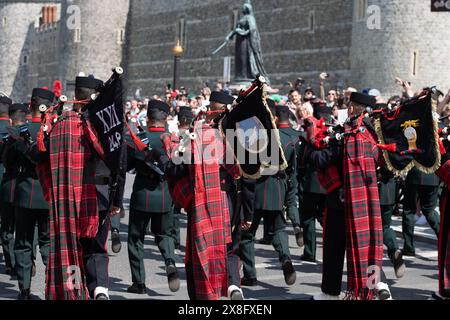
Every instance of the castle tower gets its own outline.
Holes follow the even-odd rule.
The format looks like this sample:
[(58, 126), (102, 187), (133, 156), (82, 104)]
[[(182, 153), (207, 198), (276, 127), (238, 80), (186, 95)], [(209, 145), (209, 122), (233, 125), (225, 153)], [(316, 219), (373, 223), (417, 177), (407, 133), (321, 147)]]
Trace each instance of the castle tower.
[[(442, 90), (446, 91), (450, 86), (449, 60), (450, 56), (450, 12), (431, 12), (430, 1), (416, 0), (389, 0), (354, 0), (354, 24), (352, 33), (351, 62), (351, 74), (352, 84), (360, 88), (370, 87), (379, 89), (385, 97), (400, 93), (401, 88), (393, 82), (396, 76), (412, 83), (415, 90), (432, 85), (436, 85)], [(374, 5), (374, 10), (379, 10), (379, 16), (381, 23), (379, 29), (369, 30), (367, 23), (368, 18), (370, 26), (375, 13), (366, 13), (366, 7)]]
[(60, 38), (60, 51), (62, 55), (60, 62), (60, 74), (63, 85), (68, 94), (75, 88), (71, 85), (79, 72), (83, 72), (87, 75), (92, 74), (105, 81), (110, 77), (112, 68), (122, 63), (123, 53), (123, 49), (126, 40), (125, 35), (130, 0), (97, 0), (93, 1), (83, 0), (62, 0), (62, 13)]
[(30, 44), (28, 41), (30, 33), (34, 30), (34, 27), (41, 14), (43, 6), (53, 4), (60, 1), (41, 1), (37, 0), (23, 1), (0, 1), (0, 90), (10, 96), (14, 100), (23, 100), (27, 95), (28, 85), (29, 61), (29, 50)]

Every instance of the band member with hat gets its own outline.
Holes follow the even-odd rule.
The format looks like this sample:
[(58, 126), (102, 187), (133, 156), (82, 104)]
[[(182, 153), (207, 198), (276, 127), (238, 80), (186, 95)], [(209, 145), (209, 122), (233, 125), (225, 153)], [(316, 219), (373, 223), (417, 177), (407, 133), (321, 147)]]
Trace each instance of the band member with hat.
[[(241, 229), (248, 230), (251, 226), (254, 204), (255, 180), (244, 178), (235, 162), (231, 163), (226, 163), (223, 153), (215, 152), (229, 147), (224, 138), (217, 129), (218, 123), (228, 111), (228, 106), (234, 103), (234, 98), (223, 92), (212, 92), (210, 99), (211, 103), (207, 111), (203, 111), (191, 127), (191, 133), (185, 142), (193, 149), (183, 150), (182, 154), (193, 156), (184, 161), (178, 162), (177, 153), (179, 149), (169, 153), (170, 161), (166, 161), (166, 171), (168, 175), (173, 200), (188, 213), (187, 239), (185, 264), (189, 297), (193, 300), (217, 300), (223, 296), (228, 296), (232, 300), (242, 300), (244, 296), (240, 287), (239, 260), (238, 252), (240, 244)], [(170, 150), (174, 148), (169, 145), (164, 148)], [(203, 159), (204, 154), (208, 156), (207, 160)]]
[(32, 159), (28, 155), (27, 151), (31, 144), (35, 142), (41, 125), (41, 117), (40, 106), (51, 107), (55, 97), (53, 92), (39, 88), (35, 88), (32, 93), (31, 102), (31, 111), (32, 119), (31, 123), (26, 123), (26, 119), (17, 119), (14, 123), (15, 132), (12, 138), (13, 142), (8, 145), (5, 152), (6, 163), (10, 163), (18, 173), (15, 194), (15, 204), (16, 208), (15, 217), (15, 242), (14, 249), (16, 265), (16, 270), (20, 292), (18, 298), (20, 300), (30, 300), (31, 279), (33, 272), (34, 262), (33, 245), (35, 237), (35, 226), (37, 225), (37, 236), (42, 260), (45, 266), (47, 265), (50, 242), (49, 227), (49, 207), (47, 202), (44, 197), (41, 185), (36, 172), (36, 165)]
[[(1, 156), (4, 167), (4, 171), (0, 185), (1, 209), (1, 221), (0, 234), (5, 262), (5, 273), (12, 276), (16, 276), (15, 267), (14, 242), (15, 216), (15, 191), (18, 172), (14, 166), (8, 165), (5, 161), (5, 150), (3, 150)], [(19, 103), (11, 104), (9, 99), (3, 97), (3, 111), (8, 110), (8, 118), (12, 120), (7, 124), (11, 124), (16, 119), (25, 119), (26, 122), (27, 106)], [(3, 149), (8, 142), (12, 140), (12, 135), (14, 132), (13, 127), (8, 125), (4, 127), (3, 142)], [(6, 125), (6, 117), (3, 117), (3, 123)]]
[[(149, 159), (147, 154), (130, 148), (128, 155), (128, 171), (136, 169), (136, 176), (130, 202), (130, 211), (128, 231), (128, 254), (132, 277), (132, 285), (126, 290), (131, 293), (146, 294), (144, 256), (144, 241), (147, 228), (151, 222), (151, 230), (155, 237), (155, 241), (164, 259), (169, 288), (173, 292), (179, 291), (180, 284), (179, 276), (175, 263), (175, 240), (173, 236), (174, 220), (172, 206), (172, 200), (170, 195), (166, 178), (161, 175), (148, 165)], [(140, 133), (139, 138), (151, 147), (153, 152), (164, 154), (163, 145), (164, 138), (170, 140), (170, 135), (166, 129), (166, 123), (170, 108), (166, 103), (158, 100), (150, 100), (148, 104), (148, 132)]]
[[(296, 283), (296, 273), (292, 263), (289, 247), (288, 235), (286, 231), (286, 216), (294, 214), (298, 211), (297, 205), (296, 146), (298, 142), (298, 133), (290, 127), (289, 119), (290, 109), (285, 106), (279, 106), (275, 108), (275, 114), (280, 136), (281, 145), (289, 166), (286, 170), (281, 171), (274, 175), (268, 176), (264, 176), (257, 180), (255, 192), (255, 211), (251, 228), (247, 231), (243, 231), (240, 249), (240, 255), (243, 266), (244, 277), (240, 283), (245, 286), (256, 286), (257, 282), (255, 262), (255, 250), (254, 245), (256, 232), (262, 218), (272, 232), (272, 244), (278, 254), (279, 260), (281, 264), (286, 284), (290, 286)], [(285, 210), (292, 213), (285, 215)]]
[(45, 199), (49, 202), (50, 214), (50, 247), (46, 278), (46, 300), (86, 300), (90, 297), (99, 300), (107, 300), (108, 274), (107, 276), (108, 258), (106, 250), (100, 249), (103, 243), (105, 248), (109, 224), (105, 217), (99, 215), (99, 205), (95, 178), (96, 164), (104, 152), (87, 118), (85, 107), (91, 100), (93, 95), (102, 85), (102, 81), (91, 77), (76, 77), (75, 101), (72, 109), (58, 108), (54, 114), (43, 113), (43, 122), (36, 142), (30, 150), (30, 155), (37, 163), (37, 170), (43, 190)]
[[(327, 211), (325, 221), (325, 235), (323, 280), (333, 281), (329, 276), (333, 271), (328, 268), (328, 260), (335, 255), (339, 271), (343, 265), (343, 252), (347, 252), (347, 269), (348, 278), (345, 299), (352, 300), (371, 300), (377, 297), (384, 300), (390, 298), (389, 288), (379, 281), (380, 277), (383, 253), (382, 226), (376, 170), (377, 163), (382, 164), (382, 158), (377, 146), (377, 140), (374, 129), (369, 120), (365, 116), (368, 107), (375, 107), (376, 102), (374, 97), (359, 93), (353, 93), (351, 97), (351, 118), (346, 122), (344, 140), (331, 139), (329, 147), (322, 150), (311, 151), (309, 158), (318, 170), (328, 170), (327, 176), (332, 177), (328, 181), (337, 181), (334, 187), (337, 191), (339, 186), (343, 186), (342, 198), (344, 205), (344, 215), (341, 220), (341, 224), (337, 223), (333, 224), (329, 220), (336, 218)], [(321, 299), (340, 299), (337, 285), (334, 292), (326, 292), (322, 281), (322, 294), (316, 298)], [(335, 242), (326, 242), (331, 231), (327, 228), (336, 228), (336, 233), (334, 237)], [(341, 234), (345, 227), (345, 235)], [(331, 171), (335, 172), (332, 176)]]
[[(316, 262), (316, 219), (322, 226), (326, 201), (326, 191), (321, 185), (318, 178), (318, 174), (314, 167), (305, 160), (305, 150), (306, 144), (302, 143), (298, 151), (298, 179), (301, 186), (299, 189), (301, 193), (300, 212), (301, 224), (303, 231), (304, 254), (300, 256), (300, 260), (310, 262)], [(305, 118), (314, 116), (317, 120), (321, 118), (321, 114), (317, 114), (312, 105), (304, 105)]]
[[(5, 96), (0, 96), (0, 183), (2, 180), (4, 171), (4, 167), (2, 161), (3, 148), (5, 144), (3, 140), (4, 136), (6, 138), (8, 134), (7, 130), (5, 129), (10, 125), (9, 110), (9, 109), (12, 104), (12, 100)], [(2, 198), (3, 197), (0, 197), (0, 202)]]
[[(190, 107), (180, 107), (178, 114), (178, 133), (173, 133), (172, 136), (173, 142), (177, 143), (181, 140), (180, 134), (188, 132), (193, 119), (194, 119), (194, 115)], [(180, 228), (180, 222), (181, 208), (175, 205), (173, 209), (174, 211), (174, 226), (175, 248), (179, 250), (181, 245)]]
[[(122, 144), (122, 154), (118, 171), (118, 180), (117, 189), (112, 200), (110, 194), (113, 183), (111, 171), (98, 153), (93, 150), (92, 155), (85, 168), (85, 183), (94, 184), (97, 192), (97, 209), (99, 222), (96, 237), (84, 237), (80, 240), (83, 251), (84, 266), (86, 271), (86, 282), (90, 297), (96, 300), (109, 300), (109, 276), (108, 272), (109, 258), (107, 247), (108, 236), (110, 231), (111, 220), (120, 218), (120, 212), (123, 205), (123, 195), (125, 186), (126, 172), (126, 145)], [(103, 85), (103, 81), (90, 77), (76, 77), (75, 99), (78, 101), (89, 101), (97, 92), (99, 88)], [(78, 111), (83, 117), (87, 117), (90, 110), (82, 105), (76, 105)]]

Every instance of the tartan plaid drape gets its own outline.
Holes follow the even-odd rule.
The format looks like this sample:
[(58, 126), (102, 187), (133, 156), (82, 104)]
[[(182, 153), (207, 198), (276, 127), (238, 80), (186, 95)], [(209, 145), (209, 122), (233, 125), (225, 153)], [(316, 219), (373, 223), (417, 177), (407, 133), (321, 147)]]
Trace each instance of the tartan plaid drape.
[(88, 293), (85, 282), (82, 247), (79, 241), (81, 237), (92, 238), (96, 236), (98, 225), (97, 197), (95, 184), (83, 184), (84, 169), (91, 155), (86, 125), (75, 112), (70, 111), (64, 114), (62, 120), (54, 125), (49, 136), (49, 162), (41, 163), (38, 167), (38, 171), (45, 195), (50, 204), (50, 248), (46, 279), (46, 287), (45, 294), (47, 300), (88, 300)]
[[(221, 191), (219, 170), (221, 153), (216, 151), (221, 149), (222, 140), (216, 137), (216, 131), (208, 126), (196, 125), (197, 139), (193, 141), (193, 149), (195, 162), (193, 170), (194, 194), (194, 200), (191, 212), (191, 224), (186, 246), (190, 248), (190, 255), (186, 254), (186, 264), (191, 266), (193, 279), (188, 279), (195, 288), (195, 300), (217, 300), (222, 296), (227, 296), (228, 283), (227, 260), (227, 243), (231, 242), (231, 230), (229, 216), (228, 200), (225, 192)], [(205, 157), (207, 147), (209, 156)]]
[(374, 138), (366, 127), (364, 131), (355, 133), (346, 138), (344, 149), (344, 184), (346, 219), (347, 257), (348, 278), (347, 299), (356, 299), (369, 300), (373, 298), (376, 282), (371, 283), (371, 269), (381, 271), (383, 252), (383, 246), (381, 212), (379, 204), (379, 196), (377, 184), (376, 165), (375, 160), (380, 159)]

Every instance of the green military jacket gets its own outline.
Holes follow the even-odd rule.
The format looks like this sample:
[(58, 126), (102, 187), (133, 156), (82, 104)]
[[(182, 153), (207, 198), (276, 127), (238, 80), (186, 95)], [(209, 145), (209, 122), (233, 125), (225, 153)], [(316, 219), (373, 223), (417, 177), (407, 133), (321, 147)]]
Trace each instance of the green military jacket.
[(280, 211), (285, 207), (288, 212), (298, 210), (297, 205), (297, 184), (296, 174), (297, 167), (296, 146), (298, 143), (298, 132), (290, 128), (279, 128), (281, 144), (288, 164), (288, 169), (273, 176), (265, 176), (257, 180), (255, 191), (255, 210)]
[(298, 150), (298, 158), (299, 162), (298, 167), (298, 179), (300, 187), (301, 192), (304, 193), (327, 194), (326, 190), (322, 186), (319, 181), (317, 171), (302, 159), (305, 155), (305, 148), (306, 144), (302, 143)]
[[(1, 184), (0, 182), (0, 202), (2, 202), (10, 204), (14, 204), (15, 189), (16, 183), (17, 172), (15, 167), (7, 166), (6, 159), (5, 160), (6, 149), (8, 144), (3, 144), (1, 158), (2, 156), (2, 161), (4, 168)], [(15, 131), (14, 127), (10, 126), (8, 122), (8, 126), (5, 126), (3, 130), (4, 130), (3, 134), (11, 136)]]
[(380, 205), (393, 205), (396, 203), (397, 191), (397, 184), (394, 175), (385, 167), (381, 167), (378, 172), (378, 177), (379, 197)]
[(439, 186), (439, 179), (436, 174), (426, 174), (422, 172), (416, 168), (413, 168), (408, 174), (406, 178), (406, 185), (411, 184), (411, 185), (430, 186)]
[(4, 147), (4, 144), (2, 140), (3, 136), (7, 134), (6, 127), (9, 126), (9, 119), (0, 119), (0, 184), (1, 182), (3, 177), (4, 171), (5, 170), (4, 167), (2, 160), (2, 156)]
[[(42, 210), (49, 210), (48, 202), (45, 200), (43, 191), (36, 172), (36, 166), (24, 152), (24, 141), (17, 141), (11, 150), (11, 157), (17, 159), (17, 165), (19, 168), (19, 172), (17, 176), (16, 187), (14, 199), (14, 204), (20, 208)], [(36, 141), (37, 135), (41, 126), (39, 117), (38, 119), (33, 119), (32, 123), (28, 124), (28, 128), (30, 135), (31, 141)]]
[[(130, 201), (130, 210), (135, 210), (148, 213), (165, 213), (171, 211), (172, 201), (169, 191), (168, 184), (166, 180), (161, 181), (159, 176), (145, 164), (145, 154), (131, 147), (128, 152), (127, 165), (128, 171), (135, 169), (136, 173), (136, 177), (133, 185), (133, 189)], [(140, 134), (139, 137), (142, 140), (148, 139), (148, 143), (150, 143), (151, 148), (163, 153), (165, 153), (161, 139), (162, 135), (171, 135), (164, 130), (157, 128), (150, 128), (148, 132)]]

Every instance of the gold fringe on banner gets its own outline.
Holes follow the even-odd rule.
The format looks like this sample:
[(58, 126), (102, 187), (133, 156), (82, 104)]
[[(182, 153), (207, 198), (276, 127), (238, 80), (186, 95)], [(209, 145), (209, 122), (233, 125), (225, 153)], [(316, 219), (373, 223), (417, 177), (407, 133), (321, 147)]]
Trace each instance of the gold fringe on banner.
[[(396, 176), (405, 176), (411, 169), (415, 167), (422, 172), (426, 174), (430, 174), (434, 173), (439, 169), (441, 161), (441, 155), (438, 140), (439, 140), (438, 127), (438, 122), (433, 115), (436, 111), (437, 107), (437, 102), (432, 98), (432, 109), (433, 128), (435, 139), (435, 148), (436, 160), (435, 164), (431, 167), (426, 167), (419, 163), (415, 160), (413, 160), (402, 170), (398, 170), (394, 168), (389, 158), (389, 152), (385, 150), (382, 151), (388, 169)], [(375, 123), (375, 127), (378, 138), (380, 144), (386, 144), (383, 134), (381, 126), (381, 120), (376, 118)]]

